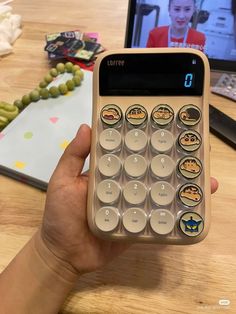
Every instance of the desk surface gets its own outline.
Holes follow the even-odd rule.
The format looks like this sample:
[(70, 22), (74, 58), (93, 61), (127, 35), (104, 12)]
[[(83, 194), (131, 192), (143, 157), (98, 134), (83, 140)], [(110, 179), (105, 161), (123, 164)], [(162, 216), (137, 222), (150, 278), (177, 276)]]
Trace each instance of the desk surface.
[[(236, 313), (236, 234), (235, 230), (236, 222), (236, 182), (235, 178), (236, 170), (236, 159), (235, 151), (211, 134), (211, 174), (219, 179), (220, 184), (219, 189), (212, 197), (212, 223), (209, 235), (202, 243), (186, 247), (147, 245), (135, 245), (128, 251), (111, 264), (99, 271), (82, 276), (75, 289), (68, 298), (63, 307), (62, 313), (166, 313)], [(98, 31), (101, 35), (101, 41), (107, 49), (122, 48), (124, 42), (127, 5), (127, 0), (104, 0), (100, 1), (92, 0), (49, 0), (21, 0), (12, 3), (14, 13), (20, 14), (23, 19), (23, 34), (14, 45), (14, 53), (0, 60), (0, 80), (1, 100), (11, 102), (32, 90), (50, 68), (44, 49), (44, 35), (51, 32), (78, 29), (85, 31)], [(34, 188), (0, 175), (0, 271), (4, 269), (10, 261), (31, 236), (39, 225), (41, 221), (44, 208), (45, 193)], [(227, 114), (232, 115), (236, 120), (236, 103), (210, 94), (210, 102)], [(231, 301), (231, 305), (227, 309), (219, 305), (219, 299), (227, 299)]]

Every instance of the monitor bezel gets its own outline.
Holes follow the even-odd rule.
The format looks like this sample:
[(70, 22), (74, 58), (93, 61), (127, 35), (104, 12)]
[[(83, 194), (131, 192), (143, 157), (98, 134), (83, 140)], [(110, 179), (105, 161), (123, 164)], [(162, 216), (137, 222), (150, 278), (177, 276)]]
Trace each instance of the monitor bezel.
[[(134, 23), (136, 8), (136, 6), (137, 0), (129, 0), (128, 7), (126, 25), (125, 41), (124, 46), (126, 48), (132, 48), (132, 39)], [(211, 71), (230, 72), (236, 72), (236, 61), (231, 60), (227, 60), (217, 59), (208, 58), (210, 66)]]

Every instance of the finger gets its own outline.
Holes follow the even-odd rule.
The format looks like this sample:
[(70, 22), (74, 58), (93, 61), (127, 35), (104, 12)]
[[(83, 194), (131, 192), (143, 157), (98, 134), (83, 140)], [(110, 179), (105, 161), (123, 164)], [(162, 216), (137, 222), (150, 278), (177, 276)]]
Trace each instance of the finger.
[(60, 159), (55, 171), (54, 175), (70, 177), (75, 177), (81, 174), (84, 164), (85, 160), (88, 155), (90, 151), (91, 139), (91, 130), (89, 126), (85, 124), (80, 126), (79, 130), (76, 135), (76, 136), (68, 146), (63, 154)]
[(212, 194), (216, 192), (218, 188), (219, 183), (218, 182), (215, 178), (211, 177), (211, 192)]

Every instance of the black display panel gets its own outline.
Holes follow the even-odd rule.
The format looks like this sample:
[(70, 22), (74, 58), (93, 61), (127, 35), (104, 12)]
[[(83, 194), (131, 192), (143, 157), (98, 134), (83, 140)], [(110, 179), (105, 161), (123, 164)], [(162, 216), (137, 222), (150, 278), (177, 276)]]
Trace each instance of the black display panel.
[(150, 53), (146, 54), (142, 53), (131, 53), (129, 54), (116, 54), (107, 56), (101, 61), (99, 73), (99, 91), (101, 96), (163, 96), (185, 96), (189, 95), (194, 96), (199, 96), (203, 94), (204, 76), (204, 64), (202, 60), (198, 55), (186, 53)]

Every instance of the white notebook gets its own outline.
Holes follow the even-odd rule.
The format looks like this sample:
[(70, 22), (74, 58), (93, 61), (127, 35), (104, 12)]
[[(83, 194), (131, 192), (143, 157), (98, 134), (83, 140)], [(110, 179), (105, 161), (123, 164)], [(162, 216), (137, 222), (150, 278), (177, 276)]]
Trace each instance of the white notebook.
[[(62, 154), (69, 143), (74, 137), (80, 125), (84, 123), (91, 125), (92, 115), (92, 72), (84, 71), (84, 79), (81, 86), (76, 87), (74, 91), (70, 92), (66, 95), (39, 101), (31, 104), (20, 113), (4, 130), (0, 132), (0, 173), (14, 178), (37, 187), (41, 189), (46, 190), (50, 178)], [(67, 73), (58, 77), (49, 85), (57, 85), (65, 81), (72, 75)], [(88, 159), (83, 169), (88, 170)]]

